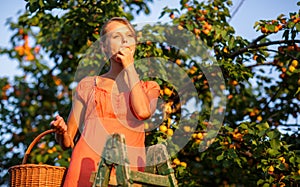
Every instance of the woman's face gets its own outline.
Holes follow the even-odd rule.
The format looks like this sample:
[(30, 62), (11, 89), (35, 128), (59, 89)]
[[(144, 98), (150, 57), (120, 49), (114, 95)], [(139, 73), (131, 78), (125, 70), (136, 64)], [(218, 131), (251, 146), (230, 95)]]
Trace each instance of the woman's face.
[(107, 32), (106, 40), (105, 44), (104, 49), (105, 50), (107, 55), (111, 58), (112, 57), (119, 52), (123, 50), (130, 50), (133, 56), (136, 48), (136, 42), (134, 33), (130, 30), (128, 26), (123, 23), (115, 21), (114, 21), (110, 23), (109, 23), (106, 28)]

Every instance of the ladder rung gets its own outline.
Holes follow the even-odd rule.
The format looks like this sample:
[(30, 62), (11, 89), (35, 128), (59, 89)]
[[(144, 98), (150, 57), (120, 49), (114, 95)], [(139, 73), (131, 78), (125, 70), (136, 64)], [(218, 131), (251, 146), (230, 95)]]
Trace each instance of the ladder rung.
[(164, 186), (166, 187), (171, 186), (169, 182), (169, 176), (167, 175), (158, 175), (150, 173), (143, 172), (137, 171), (131, 171), (130, 174), (130, 178), (135, 182), (147, 184), (159, 186)]

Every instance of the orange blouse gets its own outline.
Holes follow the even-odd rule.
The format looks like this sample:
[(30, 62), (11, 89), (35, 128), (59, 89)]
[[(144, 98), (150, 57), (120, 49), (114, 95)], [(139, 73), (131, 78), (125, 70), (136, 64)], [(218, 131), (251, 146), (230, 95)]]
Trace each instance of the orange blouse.
[[(80, 81), (76, 89), (77, 96), (85, 106), (86, 110), (84, 118), (83, 130), (81, 128), (81, 136), (73, 150), (71, 160), (64, 184), (65, 187), (87, 187), (93, 184), (89, 180), (92, 173), (98, 169), (97, 164), (99, 163), (102, 151), (108, 135), (115, 133), (119, 133), (124, 134), (125, 138), (130, 165), (132, 170), (143, 170), (145, 163), (145, 144), (144, 146), (145, 136), (143, 121), (137, 119), (132, 112), (129, 102), (129, 96), (130, 92), (124, 92), (117, 94), (113, 94), (109, 91), (97, 86), (96, 81), (102, 78), (100, 77), (94, 76), (92, 77), (87, 77)], [(150, 92), (150, 90), (155, 90), (159, 93), (159, 85), (153, 81), (140, 81), (140, 83), (145, 92), (150, 99), (158, 99), (155, 98), (158, 94), (154, 92)]]

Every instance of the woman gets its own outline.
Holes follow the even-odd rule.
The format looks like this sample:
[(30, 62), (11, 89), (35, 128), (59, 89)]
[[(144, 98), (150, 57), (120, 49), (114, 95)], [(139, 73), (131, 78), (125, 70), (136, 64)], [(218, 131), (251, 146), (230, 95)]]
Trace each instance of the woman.
[(62, 117), (58, 116), (51, 122), (51, 126), (57, 130), (56, 137), (57, 140), (63, 148), (73, 147), (73, 141), (75, 136), (79, 129), (78, 127), (83, 124), (84, 128), (78, 141), (74, 147), (68, 172), (63, 186), (76, 186), (83, 187), (90, 186), (93, 184), (89, 180), (92, 172), (97, 170), (97, 165), (99, 162), (104, 145), (109, 134), (118, 133), (124, 134), (126, 142), (131, 169), (136, 170), (143, 171), (145, 160), (145, 148), (144, 143), (145, 137), (143, 121), (151, 116), (156, 107), (156, 102), (159, 95), (159, 85), (153, 81), (144, 82), (140, 80), (134, 66), (134, 54), (136, 47), (136, 37), (135, 32), (131, 24), (125, 19), (117, 17), (111, 19), (102, 27), (101, 36), (101, 43), (102, 49), (110, 61), (110, 68), (108, 72), (100, 76), (87, 77), (80, 81), (77, 87), (72, 109), (66, 125)]

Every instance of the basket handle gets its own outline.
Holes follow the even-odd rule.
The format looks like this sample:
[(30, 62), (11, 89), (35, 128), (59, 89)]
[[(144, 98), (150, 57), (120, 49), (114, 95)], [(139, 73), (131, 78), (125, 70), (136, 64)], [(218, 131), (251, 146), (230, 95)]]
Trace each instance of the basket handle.
[(22, 164), (25, 164), (27, 161), (27, 159), (32, 149), (39, 140), (46, 135), (57, 131), (54, 129), (50, 129), (48, 130), (47, 130), (38, 135), (31, 143), (27, 149), (25, 153), (24, 157), (22, 161)]

